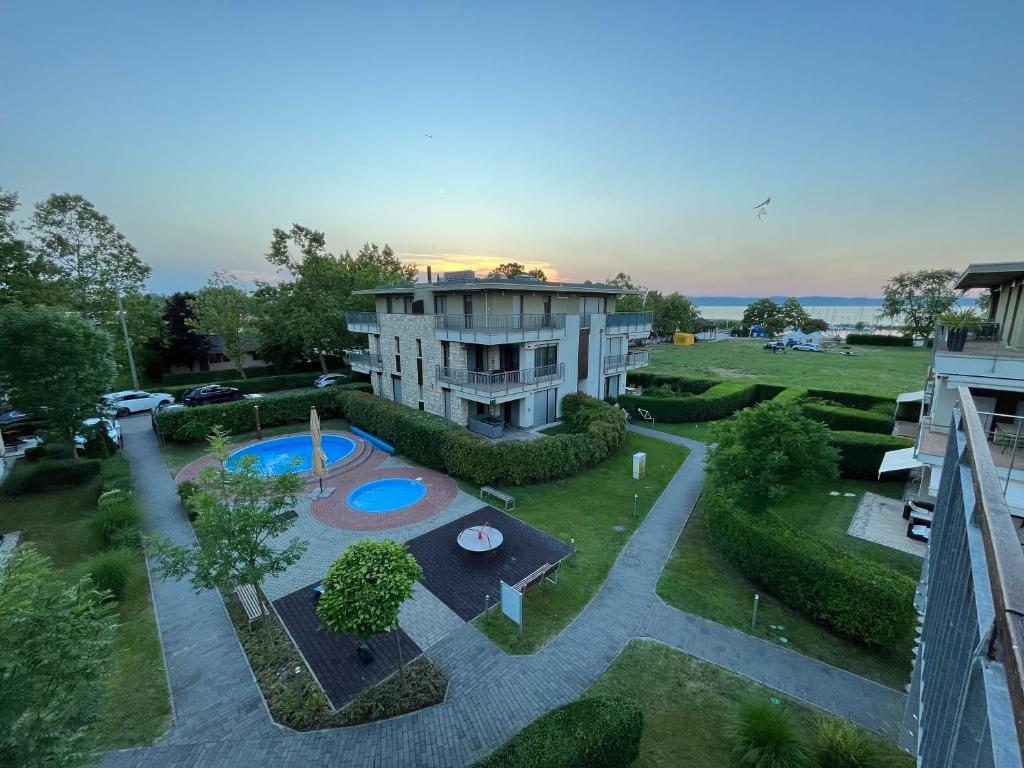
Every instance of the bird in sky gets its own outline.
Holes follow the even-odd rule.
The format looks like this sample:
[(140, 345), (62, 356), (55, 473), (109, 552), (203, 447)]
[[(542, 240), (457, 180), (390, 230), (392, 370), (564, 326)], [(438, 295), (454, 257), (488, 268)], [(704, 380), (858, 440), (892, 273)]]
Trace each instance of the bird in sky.
[(434, 137), (433, 135), (429, 134), (424, 134), (425, 137), (431, 139), (435, 138)]
[(763, 217), (767, 214), (767, 208), (771, 201), (771, 197), (769, 196), (760, 204), (754, 207), (754, 210), (757, 211), (757, 216), (760, 221)]

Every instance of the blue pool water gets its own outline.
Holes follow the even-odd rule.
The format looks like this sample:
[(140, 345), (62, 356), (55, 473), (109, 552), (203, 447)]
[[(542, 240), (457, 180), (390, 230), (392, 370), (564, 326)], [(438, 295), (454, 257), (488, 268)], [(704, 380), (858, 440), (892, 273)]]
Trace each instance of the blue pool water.
[[(238, 462), (243, 456), (257, 456), (257, 465), (262, 472), (269, 475), (280, 474), (293, 467), (293, 460), (298, 459), (293, 470), (297, 472), (307, 472), (312, 470), (312, 438), (309, 434), (290, 436), (269, 440), (252, 445), (235, 452), (229, 456), (227, 464), (229, 470), (235, 469)], [(322, 435), (322, 448), (327, 457), (327, 467), (344, 458), (354, 451), (355, 447), (354, 441), (346, 437), (334, 435)]]
[(388, 478), (367, 483), (352, 490), (347, 497), (348, 504), (359, 511), (373, 513), (392, 512), (406, 507), (422, 499), (427, 494), (427, 487), (419, 481), (401, 478)]

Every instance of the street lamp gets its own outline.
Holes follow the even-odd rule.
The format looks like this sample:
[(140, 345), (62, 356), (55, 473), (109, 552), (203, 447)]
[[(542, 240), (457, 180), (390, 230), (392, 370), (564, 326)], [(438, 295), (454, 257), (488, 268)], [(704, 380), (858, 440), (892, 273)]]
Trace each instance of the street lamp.
[(128, 363), (129, 365), (133, 389), (139, 389), (139, 383), (135, 366), (131, 341), (128, 330), (126, 319), (126, 314), (123, 305), (121, 295), (118, 289), (116, 293), (118, 311), (125, 343)]

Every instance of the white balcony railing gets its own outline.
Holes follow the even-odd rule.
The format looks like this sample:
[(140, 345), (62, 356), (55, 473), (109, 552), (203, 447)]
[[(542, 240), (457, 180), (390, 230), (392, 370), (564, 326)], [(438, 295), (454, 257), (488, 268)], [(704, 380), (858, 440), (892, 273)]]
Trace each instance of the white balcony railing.
[(564, 364), (557, 364), (517, 370), (488, 373), (441, 366), (437, 366), (437, 377), (440, 382), (487, 395), (496, 395), (550, 385), (564, 379)]
[(380, 355), (366, 351), (351, 351), (347, 353), (347, 358), (350, 366), (355, 370), (373, 370), (377, 371), (382, 370), (382, 359)]
[(653, 321), (653, 312), (619, 312), (606, 315), (606, 327), (609, 331), (630, 332), (650, 332)]
[(618, 369), (632, 369), (642, 367), (649, 365), (649, 352), (645, 351), (636, 351), (625, 354), (610, 356), (605, 358), (604, 369), (606, 372)]
[(435, 315), (435, 334), (436, 338), (481, 343), (498, 343), (559, 338), (565, 335), (565, 314), (546, 314), (452, 315)]
[(377, 312), (359, 312), (351, 311), (346, 313), (346, 321), (348, 330), (355, 332), (378, 333), (380, 329), (379, 318)]

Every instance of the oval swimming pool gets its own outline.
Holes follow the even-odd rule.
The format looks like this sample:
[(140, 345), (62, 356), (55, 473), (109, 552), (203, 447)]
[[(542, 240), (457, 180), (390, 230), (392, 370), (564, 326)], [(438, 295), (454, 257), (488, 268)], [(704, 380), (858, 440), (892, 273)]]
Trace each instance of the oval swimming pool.
[[(227, 462), (227, 468), (232, 471), (237, 470), (238, 463), (243, 457), (256, 456), (256, 465), (264, 474), (271, 475), (281, 474), (290, 469), (299, 472), (308, 472), (312, 470), (312, 439), (309, 434), (288, 436), (265, 441), (248, 446), (231, 454)], [(355, 450), (355, 442), (347, 437), (326, 434), (322, 436), (322, 448), (327, 457), (326, 464), (329, 466), (346, 457)]]
[(347, 498), (347, 503), (353, 508), (362, 512), (375, 513), (391, 512), (404, 508), (421, 500), (427, 494), (427, 487), (420, 481), (402, 478), (386, 478), (361, 485), (351, 491)]

